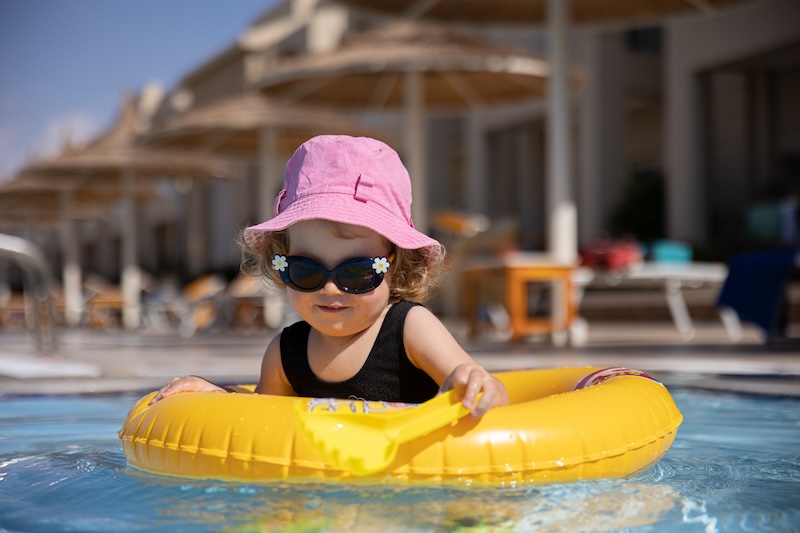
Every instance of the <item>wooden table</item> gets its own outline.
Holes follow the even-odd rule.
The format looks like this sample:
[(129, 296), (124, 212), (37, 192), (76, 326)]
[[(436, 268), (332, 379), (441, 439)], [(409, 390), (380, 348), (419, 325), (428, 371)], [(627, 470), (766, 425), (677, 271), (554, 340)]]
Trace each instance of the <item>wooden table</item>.
[[(481, 285), (489, 281), (501, 281), (504, 285), (504, 304), (509, 314), (512, 339), (521, 340), (527, 335), (535, 333), (550, 333), (554, 343), (558, 345), (566, 344), (569, 337), (570, 327), (576, 315), (573, 281), (576, 265), (560, 264), (544, 259), (532, 259), (529, 254), (512, 254), (500, 258), (473, 263), (462, 270), (462, 294), (470, 332), (474, 334), (477, 330), (478, 311)], [(538, 282), (553, 284), (550, 316), (546, 318), (528, 316), (528, 296), (529, 284)]]
[(88, 319), (88, 324), (91, 328), (98, 329), (104, 329), (120, 327), (122, 314), (125, 302), (121, 289), (109, 288), (100, 290), (89, 298), (86, 304)]

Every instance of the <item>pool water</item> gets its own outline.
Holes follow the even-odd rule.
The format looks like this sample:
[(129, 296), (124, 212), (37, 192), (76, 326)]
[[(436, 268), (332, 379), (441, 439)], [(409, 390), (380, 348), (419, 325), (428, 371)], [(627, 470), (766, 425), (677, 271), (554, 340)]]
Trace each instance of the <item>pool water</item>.
[(800, 529), (800, 400), (739, 395), (678, 389), (671, 391), (685, 419), (672, 448), (661, 462), (636, 478), (517, 488), (462, 488), (344, 485), (276, 482), (262, 485), (186, 479), (143, 473), (127, 465), (116, 435), (129, 408), (138, 396), (60, 396), (5, 398), (0, 401), (0, 532), (113, 531), (290, 531), (440, 532), (459, 531), (676, 531), (684, 532), (793, 531)]

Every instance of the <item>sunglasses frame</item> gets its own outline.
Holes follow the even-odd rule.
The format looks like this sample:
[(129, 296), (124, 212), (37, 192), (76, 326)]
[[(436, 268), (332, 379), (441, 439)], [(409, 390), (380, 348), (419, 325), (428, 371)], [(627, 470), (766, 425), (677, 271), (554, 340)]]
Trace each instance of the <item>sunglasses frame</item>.
[[(362, 294), (373, 291), (382, 283), (385, 274), (394, 259), (394, 252), (388, 258), (384, 256), (368, 257), (356, 257), (344, 261), (330, 270), (316, 260), (303, 256), (288, 256), (280, 254), (275, 255), (273, 261), (273, 269), (278, 272), (283, 283), (289, 287), (300, 292), (315, 292), (319, 290), (327, 283), (328, 279), (332, 279), (335, 285), (343, 292), (350, 294)], [(373, 275), (372, 282), (364, 288), (354, 289), (342, 285), (337, 275), (337, 271), (353, 263), (366, 263), (371, 267)], [(304, 263), (317, 267), (324, 275), (320, 283), (313, 288), (306, 288), (298, 286), (290, 277), (291, 265), (297, 263)]]

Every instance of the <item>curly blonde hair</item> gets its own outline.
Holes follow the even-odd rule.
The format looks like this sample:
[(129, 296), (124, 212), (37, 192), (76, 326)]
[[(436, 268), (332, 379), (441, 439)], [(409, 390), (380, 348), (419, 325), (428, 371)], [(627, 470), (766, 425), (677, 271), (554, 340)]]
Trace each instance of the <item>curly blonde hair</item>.
[[(421, 249), (406, 249), (400, 248), (390, 241), (383, 238), (394, 258), (389, 269), (389, 277), (391, 281), (390, 294), (391, 299), (409, 300), (421, 303), (425, 301), (439, 284), (446, 269), (446, 250), (440, 245), (426, 253)], [(285, 254), (289, 248), (289, 236), (286, 230), (270, 232), (257, 251), (250, 247), (240, 233), (238, 243), (242, 251), (241, 271), (246, 274), (263, 277), (269, 286), (280, 289), (285, 288), (279, 274), (272, 266), (272, 260), (276, 254)]]

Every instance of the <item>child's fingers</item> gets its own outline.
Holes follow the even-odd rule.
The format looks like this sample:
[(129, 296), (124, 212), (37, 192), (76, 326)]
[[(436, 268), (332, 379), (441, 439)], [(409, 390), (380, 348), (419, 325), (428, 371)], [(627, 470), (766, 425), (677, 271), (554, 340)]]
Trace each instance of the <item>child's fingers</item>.
[(178, 377), (172, 378), (165, 386), (161, 388), (151, 400), (150, 405), (179, 392), (186, 392), (208, 390), (209, 385), (214, 388), (219, 388), (206, 381), (194, 376), (184, 378)]
[(164, 386), (159, 389), (155, 396), (151, 399), (149, 403), (152, 404), (162, 399), (165, 395), (169, 395), (167, 392), (171, 385), (182, 378), (174, 377)]
[[(468, 365), (463, 365), (456, 368), (451, 376), (452, 378), (451, 383), (452, 387), (456, 392), (456, 396), (461, 398), (462, 403), (466, 408), (470, 409), (473, 416), (479, 416), (485, 412), (488, 408), (483, 408), (486, 404), (486, 400), (478, 401), (479, 394), (483, 391), (485, 396), (484, 385), (487, 375), (485, 371), (480, 367)], [(488, 405), (491, 406), (491, 400)]]
[(465, 407), (470, 409), (474, 417), (475, 414), (476, 401), (480, 392), (482, 391), (484, 379), (480, 372), (475, 369), (472, 369), (469, 374), (464, 385), (462, 402)]
[(478, 417), (482, 416), (492, 408), (508, 404), (508, 400), (506, 395), (504, 386), (492, 376), (488, 375), (483, 383), (482, 394), (478, 400), (472, 412), (473, 416)]
[(507, 399), (505, 400), (504, 388), (501, 383), (482, 368), (480, 367), (471, 372), (469, 382), (465, 390), (465, 394), (463, 402), (465, 406), (471, 409), (471, 415), (477, 418), (482, 416), (492, 408), (499, 405), (507, 404)]
[(454, 369), (452, 373), (447, 377), (440, 388), (440, 392), (445, 392), (450, 390), (454, 390), (458, 399), (463, 400), (467, 392), (467, 390), (470, 380), (470, 369), (465, 365), (460, 365)]
[(504, 405), (508, 403), (507, 395), (502, 384), (482, 367), (478, 365), (459, 365), (443, 383), (440, 389), (440, 393), (450, 390), (454, 390), (457, 397), (467, 409), (470, 409), (471, 415), (476, 418), (484, 415), (488, 410), (497, 405)]

